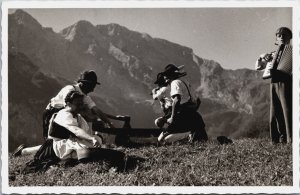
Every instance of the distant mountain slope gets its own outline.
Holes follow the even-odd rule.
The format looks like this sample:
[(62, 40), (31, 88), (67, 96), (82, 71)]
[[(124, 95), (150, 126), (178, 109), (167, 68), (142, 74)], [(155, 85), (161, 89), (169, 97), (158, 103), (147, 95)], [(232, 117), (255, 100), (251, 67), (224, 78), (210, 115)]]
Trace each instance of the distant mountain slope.
[(11, 53), (10, 51), (8, 58), (9, 67), (8, 74), (8, 99), (9, 103), (8, 107), (9, 115), (9, 148), (13, 149), (17, 144), (24, 143), (32, 145), (40, 144), (42, 140), (42, 114), (49, 101), (49, 98), (56, 94), (61, 86), (56, 80), (45, 76), (23, 53)]
[[(201, 112), (206, 120), (209, 133), (216, 134), (236, 135), (241, 136), (239, 132), (243, 122), (252, 128), (252, 118), (259, 117), (264, 124), (267, 120), (269, 91), (267, 81), (262, 81), (260, 73), (248, 69), (232, 70), (223, 69), (217, 62), (196, 56), (192, 49), (163, 39), (154, 38), (147, 34), (130, 30), (118, 24), (94, 25), (87, 21), (80, 21), (64, 29), (60, 33), (56, 33), (50, 28), (43, 27), (32, 17), (22, 10), (18, 10), (14, 13), (9, 15), (9, 38), (9, 51), (24, 54), (39, 70), (42, 74), (57, 81), (62, 86), (75, 80), (81, 71), (91, 68), (97, 72), (101, 84), (92, 95), (105, 112), (117, 114), (127, 114), (132, 116), (132, 127), (154, 127), (153, 120), (161, 114), (157, 103), (152, 105), (150, 93), (157, 73), (161, 71), (168, 63), (184, 64), (187, 75), (184, 79), (188, 81), (193, 91), (202, 98)], [(219, 116), (229, 117), (230, 125), (220, 122)], [(43, 101), (49, 101), (50, 96), (45, 96)], [(10, 60), (9, 69), (13, 66)], [(17, 87), (10, 90), (19, 90)], [(241, 120), (235, 120), (238, 116)], [(32, 80), (28, 75), (27, 79)], [(16, 101), (12, 99), (12, 104)]]

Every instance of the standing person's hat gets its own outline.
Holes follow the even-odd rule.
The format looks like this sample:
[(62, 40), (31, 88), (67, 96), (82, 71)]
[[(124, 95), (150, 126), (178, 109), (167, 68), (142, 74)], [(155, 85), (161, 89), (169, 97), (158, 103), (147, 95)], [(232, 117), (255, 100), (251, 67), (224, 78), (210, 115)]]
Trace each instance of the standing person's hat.
[(182, 77), (186, 75), (186, 72), (179, 72), (183, 69), (184, 65), (178, 66), (177, 66), (173, 64), (169, 64), (165, 67), (165, 71), (163, 73), (164, 75), (168, 77), (168, 76), (172, 76), (177, 78)]
[(85, 82), (93, 84), (97, 84), (100, 85), (100, 84), (97, 80), (97, 76), (95, 72), (92, 70), (86, 70), (88, 71), (84, 71), (83, 74), (82, 72), (77, 82)]

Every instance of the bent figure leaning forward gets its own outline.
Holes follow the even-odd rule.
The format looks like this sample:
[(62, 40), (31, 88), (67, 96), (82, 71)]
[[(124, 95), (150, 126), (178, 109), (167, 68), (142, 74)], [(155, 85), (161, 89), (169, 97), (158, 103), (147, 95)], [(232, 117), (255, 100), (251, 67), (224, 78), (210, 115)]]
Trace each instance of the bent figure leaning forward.
[[(163, 108), (165, 115), (155, 120), (155, 124), (164, 130), (158, 138), (159, 142), (171, 143), (177, 141), (187, 139), (191, 142), (198, 141), (207, 141), (208, 139), (207, 134), (205, 128), (205, 124), (201, 115), (197, 111), (200, 105), (200, 101), (195, 101), (190, 92), (188, 85), (184, 81), (178, 78), (185, 76), (187, 74), (184, 72), (180, 72), (181, 67), (178, 67), (172, 64), (168, 64), (165, 68), (164, 72), (158, 74), (157, 81), (154, 83), (159, 85), (159, 89), (153, 90), (153, 99), (159, 99)], [(167, 97), (166, 92), (169, 90), (170, 96), (170, 102)], [(163, 128), (166, 124), (167, 128)]]

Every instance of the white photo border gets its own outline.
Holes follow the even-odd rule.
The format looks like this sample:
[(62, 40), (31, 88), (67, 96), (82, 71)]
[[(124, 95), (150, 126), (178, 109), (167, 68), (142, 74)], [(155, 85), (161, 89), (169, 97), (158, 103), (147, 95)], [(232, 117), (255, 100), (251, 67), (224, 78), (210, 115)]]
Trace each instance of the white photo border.
[[(253, 1), (224, 1), (219, 1), (6, 1), (2, 2), (2, 67), (1, 71), (2, 81), (2, 103), (1, 108), (2, 112), (1, 125), (2, 129), (1, 134), (1, 149), (2, 153), (1, 158), (2, 162), (1, 167), (2, 192), (6, 194), (14, 193), (23, 194), (31, 193), (35, 194), (50, 193), (99, 193), (107, 194), (116, 193), (123, 194), (134, 193), (132, 194), (159, 193), (175, 194), (182, 193), (188, 194), (203, 193), (217, 193), (221, 194), (232, 193), (238, 194), (243, 193), (268, 193), (272, 194), (279, 193), (300, 193), (299, 182), (299, 90), (299, 67), (300, 63), (299, 56), (299, 37), (300, 11), (299, 6), (300, 2), (297, 0), (284, 1), (284, 0), (275, 1), (271, 0)], [(294, 71), (293, 78), (293, 158), (293, 186), (270, 186), (266, 187), (258, 186), (242, 186), (244, 187), (222, 186), (176, 187), (153, 187), (147, 186), (143, 187), (131, 186), (122, 186), (118, 187), (112, 186), (99, 186), (89, 187), (85, 186), (63, 187), (11, 187), (8, 182), (8, 95), (8, 44), (7, 33), (8, 9), (21, 8), (243, 8), (250, 7), (256, 8), (263, 7), (271, 8), (276, 7), (290, 7), (293, 11), (293, 32), (299, 36), (293, 36), (293, 67)]]

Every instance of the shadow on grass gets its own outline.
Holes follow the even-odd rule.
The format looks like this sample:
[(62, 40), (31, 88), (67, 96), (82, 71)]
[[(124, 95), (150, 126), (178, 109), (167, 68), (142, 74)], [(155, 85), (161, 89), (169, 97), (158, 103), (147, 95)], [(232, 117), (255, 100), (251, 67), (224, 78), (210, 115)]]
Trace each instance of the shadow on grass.
[(104, 168), (106, 170), (108, 170), (113, 167), (116, 168), (117, 173), (118, 172), (127, 172), (136, 168), (138, 164), (144, 162), (145, 160), (146, 159), (136, 156), (129, 156), (124, 153), (124, 152), (116, 150), (108, 149), (100, 148), (102, 149), (89, 150), (90, 153), (84, 158), (81, 158), (78, 162), (78, 163), (82, 163), (84, 164), (94, 162), (103, 162)]

